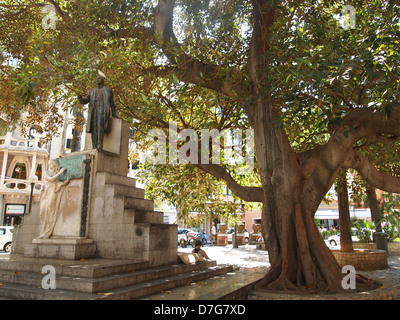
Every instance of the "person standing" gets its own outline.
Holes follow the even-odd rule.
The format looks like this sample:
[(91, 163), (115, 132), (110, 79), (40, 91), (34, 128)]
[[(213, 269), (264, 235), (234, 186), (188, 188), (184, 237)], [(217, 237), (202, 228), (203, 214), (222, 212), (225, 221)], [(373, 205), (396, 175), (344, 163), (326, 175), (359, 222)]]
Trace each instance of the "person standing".
[(215, 223), (213, 223), (211, 230), (211, 246), (213, 246), (215, 241), (216, 241), (216, 230)]

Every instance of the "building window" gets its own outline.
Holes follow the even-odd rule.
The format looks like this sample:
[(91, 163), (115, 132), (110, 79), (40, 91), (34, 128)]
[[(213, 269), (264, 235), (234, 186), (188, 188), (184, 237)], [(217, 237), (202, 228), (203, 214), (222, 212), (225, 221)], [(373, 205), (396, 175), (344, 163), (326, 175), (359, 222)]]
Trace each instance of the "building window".
[(17, 163), (14, 168), (14, 170), (12, 174), (12, 178), (15, 179), (19, 179), (26, 180), (26, 165), (23, 163)]
[(35, 173), (38, 178), (39, 181), (43, 180), (42, 179), (42, 164), (38, 164), (36, 169), (36, 173)]

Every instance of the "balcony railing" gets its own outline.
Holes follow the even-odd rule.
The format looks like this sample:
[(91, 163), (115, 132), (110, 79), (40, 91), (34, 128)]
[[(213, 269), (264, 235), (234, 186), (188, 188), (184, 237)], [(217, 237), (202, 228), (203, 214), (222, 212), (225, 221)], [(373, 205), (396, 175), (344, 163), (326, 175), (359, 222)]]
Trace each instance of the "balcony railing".
[[(30, 192), (31, 190), (31, 183), (27, 180), (16, 179), (10, 178), (5, 178), (4, 180), (4, 184), (0, 184), (0, 190), (17, 191)], [(34, 189), (33, 188), (34, 193), (40, 193), (43, 188), (44, 184), (43, 182), (39, 181), (35, 182)]]
[(12, 137), (9, 133), (5, 136), (0, 136), (0, 148), (15, 149), (20, 150), (35, 151), (48, 152), (48, 145), (40, 142), (40, 138), (37, 137), (32, 139), (20, 139)]

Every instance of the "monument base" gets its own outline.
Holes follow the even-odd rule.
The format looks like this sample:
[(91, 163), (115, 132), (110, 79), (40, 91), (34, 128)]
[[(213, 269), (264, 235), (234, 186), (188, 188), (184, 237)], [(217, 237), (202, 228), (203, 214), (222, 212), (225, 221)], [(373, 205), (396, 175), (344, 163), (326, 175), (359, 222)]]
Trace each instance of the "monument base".
[(30, 213), (24, 219), (24, 223), (15, 229), (12, 252), (35, 258), (46, 258), (68, 260), (90, 259), (94, 258), (119, 260), (146, 261), (150, 267), (177, 264), (177, 225), (164, 224), (163, 212), (156, 211), (152, 200), (146, 199), (144, 189), (136, 188), (136, 180), (127, 176), (128, 170), (128, 163), (129, 123), (123, 121), (119, 119), (113, 119), (113, 134), (104, 136), (104, 146), (113, 146), (117, 148), (105, 150), (85, 150), (68, 154), (57, 159), (60, 168), (67, 168), (59, 180), (64, 181), (68, 179), (69, 183), (63, 189), (52, 236), (48, 239), (38, 239), (42, 229), (39, 206), (34, 204)]
[(96, 254), (96, 246), (94, 243), (93, 239), (83, 238), (76, 237), (78, 238), (59, 238), (41, 239), (37, 238), (32, 240), (32, 244), (25, 247), (24, 255), (28, 257), (38, 258), (42, 258), (66, 260), (75, 260), (88, 259), (95, 258)]

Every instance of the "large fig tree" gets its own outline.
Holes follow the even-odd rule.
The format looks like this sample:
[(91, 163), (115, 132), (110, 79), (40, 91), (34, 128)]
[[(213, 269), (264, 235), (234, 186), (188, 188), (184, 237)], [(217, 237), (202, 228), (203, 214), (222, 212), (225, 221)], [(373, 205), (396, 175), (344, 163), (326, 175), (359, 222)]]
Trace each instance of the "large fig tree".
[[(396, 140), (400, 135), (399, 82), (399, 31), (400, 11), (397, 1), (229, 0), (160, 0), (71, 1), (0, 0), (0, 45), (4, 51), (0, 85), (0, 100), (3, 119), (13, 119), (23, 111), (28, 111), (28, 121), (55, 121), (54, 101), (64, 108), (75, 106), (77, 93), (83, 94), (93, 84), (98, 68), (107, 76), (107, 85), (113, 87), (120, 116), (135, 126), (137, 143), (144, 148), (150, 144), (145, 138), (150, 129), (159, 128), (167, 132), (171, 121), (180, 129), (203, 129), (250, 128), (254, 130), (255, 152), (255, 176), (235, 173), (236, 167), (214, 163), (195, 163), (183, 166), (189, 175), (206, 173), (225, 183), (239, 199), (262, 204), (262, 226), (271, 266), (259, 287), (280, 291), (333, 292), (341, 290), (341, 270), (323, 240), (314, 222), (314, 214), (342, 168), (353, 168), (368, 183), (383, 190), (400, 193), (400, 179), (378, 170), (360, 151), (365, 144), (378, 146)], [(178, 177), (176, 166), (164, 166), (164, 178)], [(202, 189), (199, 177), (197, 188), (210, 194), (214, 184), (207, 181), (207, 189)], [(174, 183), (172, 188), (188, 188), (186, 183)], [(18, 61), (16, 66), (7, 64), (11, 56)], [(174, 170), (174, 175), (167, 174), (169, 169)]]

